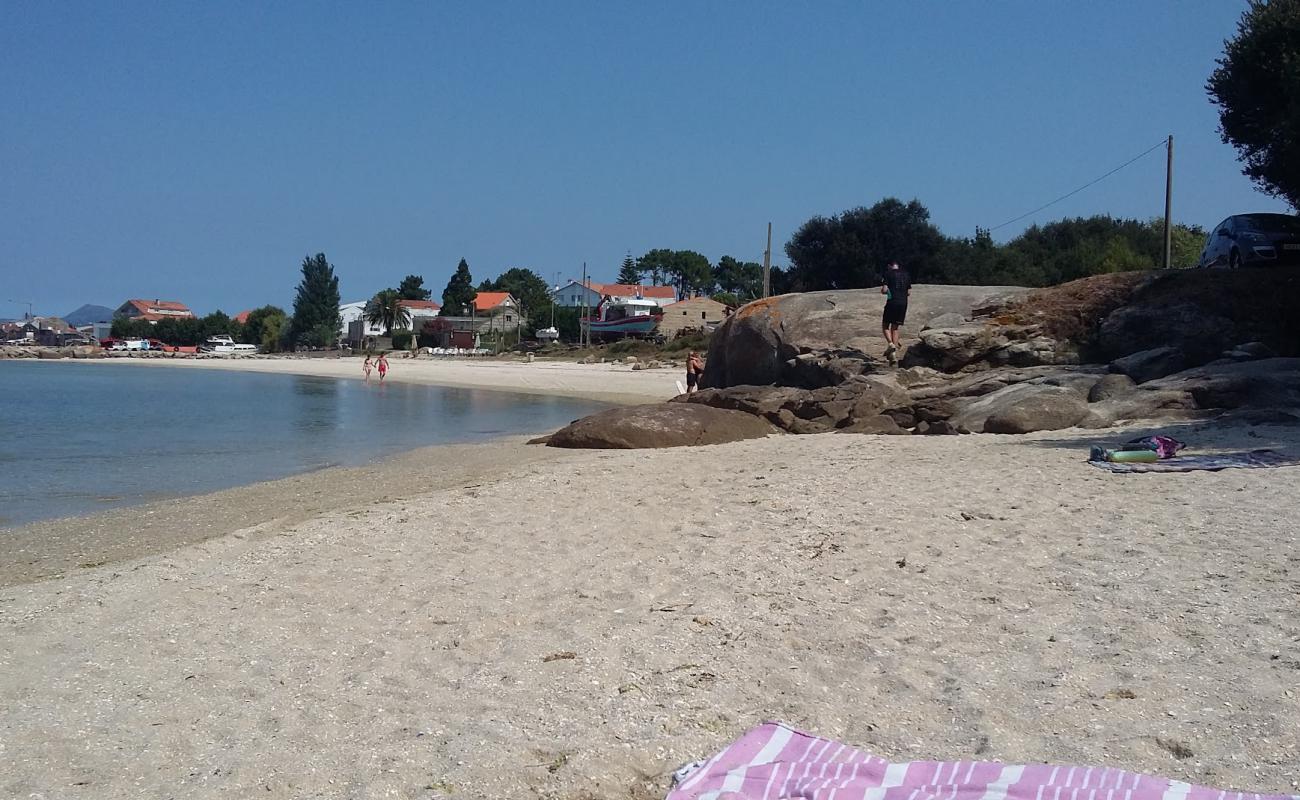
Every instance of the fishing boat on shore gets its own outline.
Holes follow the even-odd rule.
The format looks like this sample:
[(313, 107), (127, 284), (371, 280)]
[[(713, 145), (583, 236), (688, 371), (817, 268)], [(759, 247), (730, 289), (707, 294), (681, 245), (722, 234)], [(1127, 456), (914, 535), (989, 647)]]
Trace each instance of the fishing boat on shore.
[(579, 319), (582, 330), (589, 333), (592, 338), (648, 337), (654, 335), (663, 316), (662, 308), (654, 301), (641, 298), (627, 298), (613, 299), (607, 296), (598, 303), (591, 316)]
[(215, 335), (207, 339), (199, 349), (202, 352), (224, 355), (246, 355), (258, 353), (258, 347), (252, 344), (236, 343), (229, 335)]

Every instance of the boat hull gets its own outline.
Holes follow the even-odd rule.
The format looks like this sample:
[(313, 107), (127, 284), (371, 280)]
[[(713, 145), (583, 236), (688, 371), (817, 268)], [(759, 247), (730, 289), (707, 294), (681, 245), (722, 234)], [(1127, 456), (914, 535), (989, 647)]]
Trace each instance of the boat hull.
[(580, 321), (583, 329), (589, 331), (592, 336), (613, 336), (644, 335), (652, 333), (656, 328), (660, 318), (655, 316), (637, 316), (609, 321), (592, 320), (584, 318)]

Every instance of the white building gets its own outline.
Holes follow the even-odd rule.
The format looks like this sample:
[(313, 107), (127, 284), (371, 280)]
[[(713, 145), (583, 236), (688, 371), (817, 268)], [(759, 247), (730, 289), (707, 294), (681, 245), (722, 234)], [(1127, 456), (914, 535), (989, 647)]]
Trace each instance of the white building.
[(368, 301), (359, 301), (340, 304), (339, 311), (341, 320), (340, 327), (340, 337), (347, 339), (350, 338), (351, 322), (363, 321), (363, 325), (360, 329), (360, 336), (383, 336), (385, 332), (382, 326), (364, 322), (364, 312)]
[(595, 307), (605, 295), (615, 299), (648, 299), (661, 307), (677, 301), (676, 288), (671, 286), (653, 286), (622, 284), (605, 284), (588, 281), (585, 285), (580, 281), (570, 281), (552, 290), (551, 296), (558, 307)]

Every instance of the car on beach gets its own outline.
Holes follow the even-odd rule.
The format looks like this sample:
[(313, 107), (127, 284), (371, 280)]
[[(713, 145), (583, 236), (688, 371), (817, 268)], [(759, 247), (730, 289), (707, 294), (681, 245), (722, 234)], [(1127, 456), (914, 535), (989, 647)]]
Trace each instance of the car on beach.
[(1276, 213), (1254, 213), (1229, 216), (1209, 233), (1197, 266), (1201, 268), (1221, 268), (1236, 269), (1245, 267), (1300, 266), (1300, 217)]

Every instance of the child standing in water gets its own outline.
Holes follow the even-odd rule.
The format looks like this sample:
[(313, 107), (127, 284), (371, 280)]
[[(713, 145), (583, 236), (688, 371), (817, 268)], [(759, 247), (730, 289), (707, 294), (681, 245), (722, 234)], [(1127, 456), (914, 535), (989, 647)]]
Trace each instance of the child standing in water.
[(363, 371), (366, 381), (368, 381), (370, 377), (372, 369), (372, 361), (370, 356), (368, 353), (363, 364)]
[(388, 363), (386, 359), (386, 354), (381, 354), (378, 359), (377, 364), (377, 368), (381, 384), (384, 380), (388, 369)]

